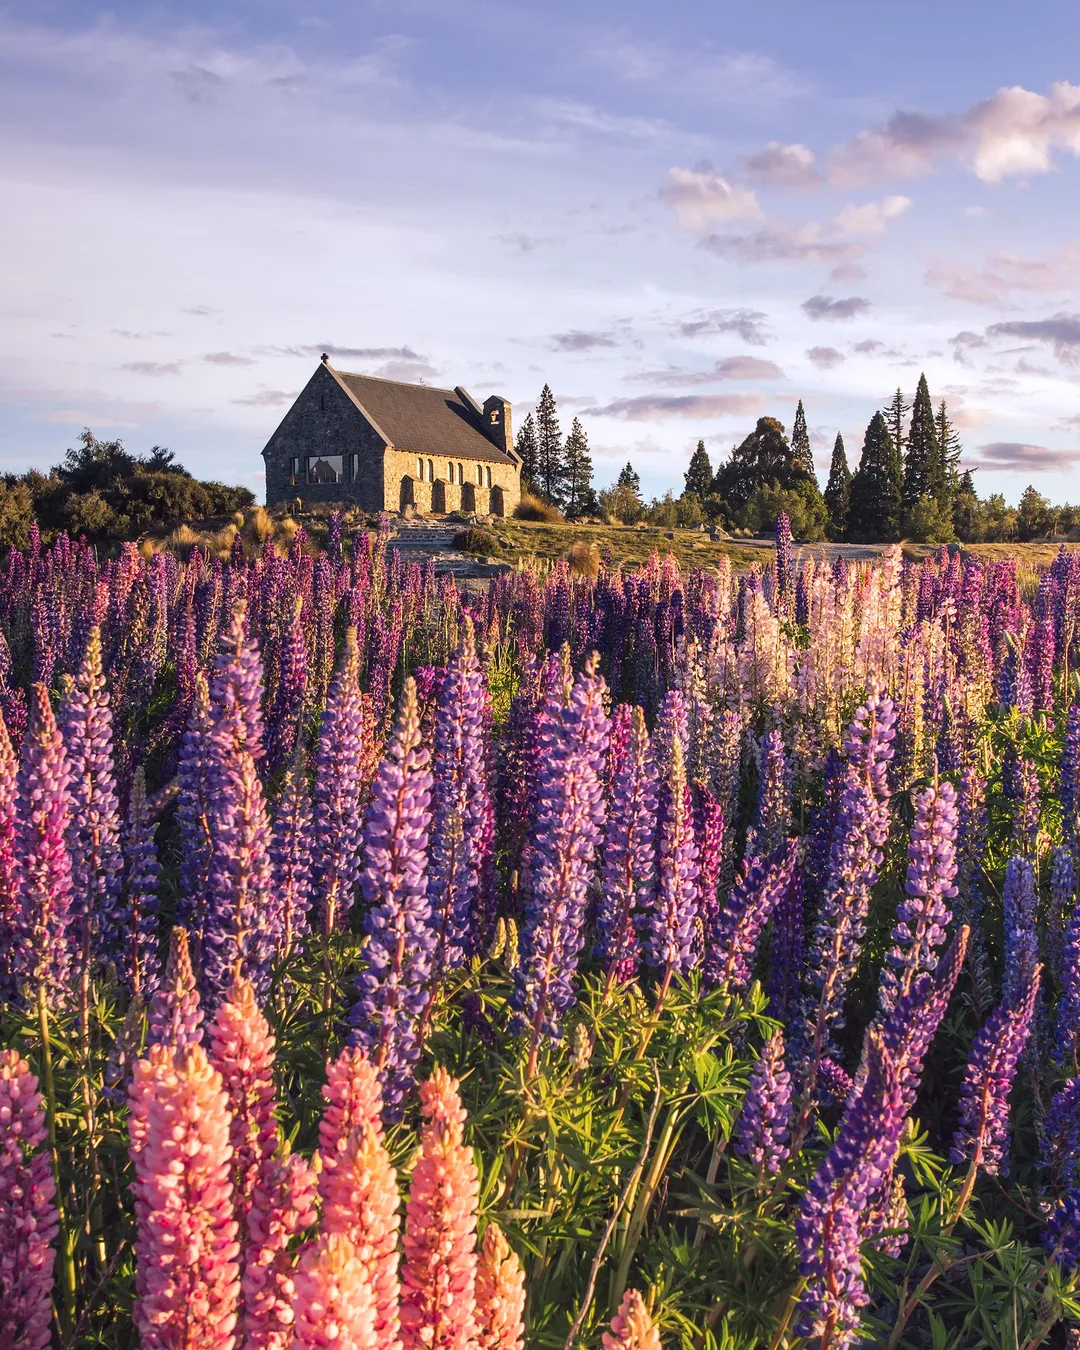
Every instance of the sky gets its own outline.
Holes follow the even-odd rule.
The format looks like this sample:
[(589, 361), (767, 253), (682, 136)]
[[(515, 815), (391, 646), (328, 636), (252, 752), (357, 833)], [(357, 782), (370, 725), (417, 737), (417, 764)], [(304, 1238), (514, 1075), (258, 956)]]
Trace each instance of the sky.
[(676, 490), (699, 437), (718, 464), (764, 414), (790, 424), (801, 396), (823, 485), (838, 430), (856, 467), (866, 422), (898, 386), (910, 397), (921, 370), (957, 425), (980, 490), (1015, 500), (1029, 482), (1056, 501), (1080, 500), (1080, 10), (1076, 3), (953, 0), (882, 7), (855, 0), (643, 3), (638, 0), (392, 0), (193, 0), (185, 4), (0, 3), (0, 472), (54, 465), (86, 426), (139, 452), (161, 443), (198, 475), (263, 488), (261, 449), (325, 350), (337, 368), (509, 397), (517, 425), (550, 383), (565, 427), (578, 415), (590, 437), (598, 487), (632, 461), (648, 494)]

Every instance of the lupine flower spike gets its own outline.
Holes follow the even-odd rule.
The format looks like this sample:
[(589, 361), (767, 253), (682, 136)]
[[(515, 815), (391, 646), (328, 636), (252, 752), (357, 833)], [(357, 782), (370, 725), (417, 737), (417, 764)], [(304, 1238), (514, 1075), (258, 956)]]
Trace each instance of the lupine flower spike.
[(364, 1268), (348, 1238), (341, 1234), (329, 1234), (321, 1237), (304, 1252), (296, 1277), (292, 1308), (294, 1343), (298, 1350), (384, 1350), (375, 1333), (373, 1297)]
[(511, 1248), (497, 1223), (490, 1220), (485, 1230), (476, 1272), (476, 1350), (524, 1350), (525, 1275), (517, 1255)]
[(661, 1340), (643, 1298), (636, 1289), (628, 1289), (624, 1295), (618, 1311), (612, 1320), (611, 1327), (602, 1337), (602, 1350), (662, 1350)]

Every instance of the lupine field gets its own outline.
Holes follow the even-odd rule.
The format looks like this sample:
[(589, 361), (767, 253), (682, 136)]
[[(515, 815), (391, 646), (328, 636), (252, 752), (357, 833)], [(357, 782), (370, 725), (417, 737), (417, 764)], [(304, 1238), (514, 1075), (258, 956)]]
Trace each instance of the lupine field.
[(345, 536), (336, 516), (320, 553), (299, 532), (287, 556), (143, 556), (132, 544), (107, 561), (69, 538), (8, 553), (0, 590), (0, 1348), (145, 1347), (155, 1350), (575, 1350), (779, 1350), (780, 1346), (1033, 1347), (1080, 1345), (1080, 906), (1080, 555), (1066, 554), (1021, 586), (1015, 559), (986, 565), (948, 553), (912, 565), (895, 548), (874, 564), (794, 562), (783, 517), (769, 566), (737, 577), (654, 558), (636, 574), (505, 573), (482, 596), (399, 560), (384, 528)]

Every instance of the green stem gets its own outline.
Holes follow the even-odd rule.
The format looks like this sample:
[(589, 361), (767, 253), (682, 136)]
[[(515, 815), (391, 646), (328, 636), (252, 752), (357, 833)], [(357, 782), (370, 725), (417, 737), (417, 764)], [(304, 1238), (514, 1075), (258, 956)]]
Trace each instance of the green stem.
[(64, 1307), (64, 1328), (71, 1326), (75, 1316), (76, 1282), (73, 1241), (66, 1220), (62, 1195), (56, 1124), (56, 1097), (48, 1013), (44, 983), (38, 986), (38, 1014), (40, 1035), (42, 1044), (42, 1075), (45, 1091), (46, 1123), (56, 1195), (56, 1204), (59, 1222), (61, 1291)]

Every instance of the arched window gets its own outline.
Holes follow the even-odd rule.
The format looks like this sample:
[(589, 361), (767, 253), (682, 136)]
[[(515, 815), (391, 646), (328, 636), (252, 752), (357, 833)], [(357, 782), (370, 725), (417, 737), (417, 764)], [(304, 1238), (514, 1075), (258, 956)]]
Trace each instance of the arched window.
[(476, 480), (478, 485), (483, 486), (483, 466), (478, 463), (476, 471)]
[(486, 468), (486, 486), (491, 489), (492, 483), (492, 472), (490, 466)]
[(424, 463), (422, 458), (418, 458), (418, 472), (417, 476), (421, 482), (424, 478)]
[(434, 469), (432, 460), (428, 458), (427, 465), (427, 480), (430, 482), (434, 482)]

